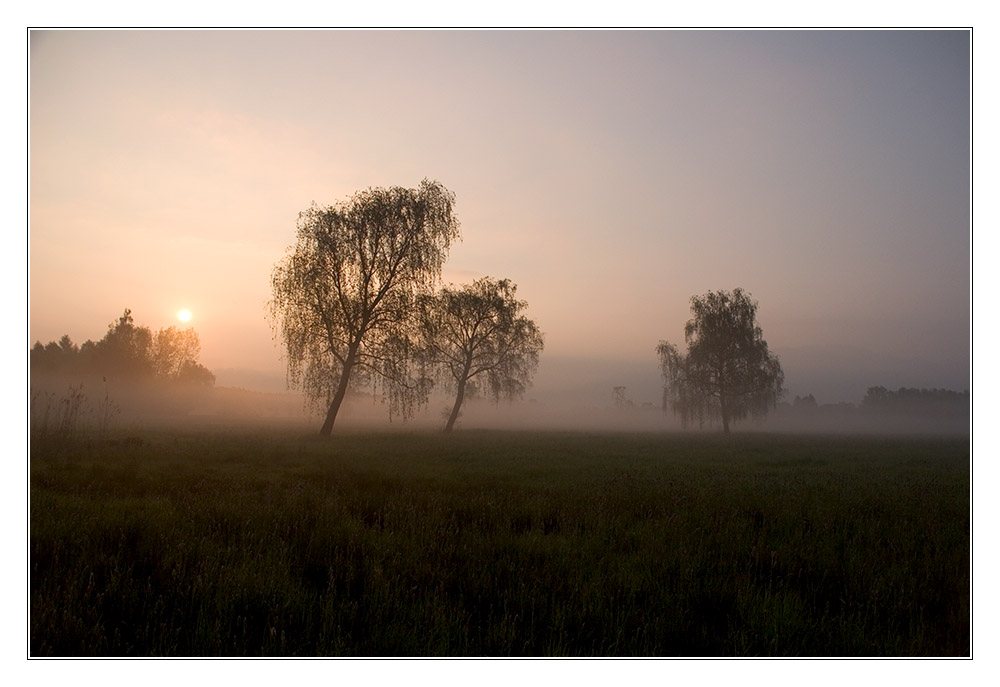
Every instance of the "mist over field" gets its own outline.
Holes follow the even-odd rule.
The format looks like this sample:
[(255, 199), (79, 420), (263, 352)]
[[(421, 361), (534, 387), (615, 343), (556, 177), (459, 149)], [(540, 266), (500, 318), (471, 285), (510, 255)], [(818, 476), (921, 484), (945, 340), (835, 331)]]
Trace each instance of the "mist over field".
[[(57, 343), (52, 341), (44, 351), (33, 350), (30, 410), (35, 427), (52, 427), (68, 411), (71, 397), (78, 404), (79, 425), (109, 429), (153, 427), (272, 426), (314, 430), (327, 404), (324, 400), (310, 401), (300, 390), (290, 389), (286, 376), (231, 368), (204, 372), (215, 376), (212, 384), (180, 382), (152, 374), (136, 377), (130, 361), (105, 360), (103, 364), (71, 370)], [(664, 380), (655, 359), (634, 363), (543, 356), (537, 375), (520, 399), (495, 401), (480, 394), (471, 396), (463, 407), (457, 423), (458, 429), (471, 429), (675, 432), (685, 429), (679, 417), (663, 404)], [(794, 394), (787, 388), (766, 417), (741, 423), (740, 431), (763, 432), (969, 434), (971, 403), (968, 391), (870, 385), (847, 401), (834, 402), (811, 394)], [(391, 416), (384, 397), (356, 386), (345, 397), (340, 424), (348, 430), (439, 431), (454, 400), (445, 387), (440, 385), (410, 417)], [(907, 398), (879, 405), (870, 393), (881, 389), (895, 398), (901, 390)], [(718, 431), (717, 423), (709, 421), (690, 430), (709, 434)], [(47, 351), (52, 358), (47, 362), (42, 357)], [(894, 376), (873, 374), (874, 379)]]
[[(128, 387), (106, 395), (115, 408), (105, 423), (107, 430), (130, 431), (152, 428), (200, 429), (218, 427), (282, 427), (312, 434), (321, 420), (322, 410), (311, 405), (297, 391), (258, 391), (236, 386), (218, 386), (205, 390), (167, 389), (153, 385)], [(628, 386), (624, 405), (616, 405), (612, 386), (604, 394), (594, 393), (592, 403), (572, 393), (548, 396), (529, 393), (526, 400), (496, 403), (484, 398), (472, 399), (464, 406), (456, 426), (457, 430), (495, 429), (513, 431), (542, 431), (684, 432), (680, 419), (655, 401), (633, 402)], [(946, 399), (914, 403), (902, 408), (874, 408), (856, 403), (802, 405), (793, 398), (782, 401), (765, 420), (738, 425), (742, 432), (904, 434), (923, 436), (939, 434), (969, 436), (971, 406), (968, 394), (955, 392)], [(384, 400), (358, 390), (347, 396), (338, 425), (346, 431), (441, 431), (453, 398), (438, 392), (410, 418), (389, 417)], [(65, 411), (64, 403), (78, 388), (82, 397), (78, 422), (82, 431), (93, 431), (100, 423), (105, 404), (105, 386), (98, 378), (89, 384), (75, 377), (55, 378), (33, 379), (30, 409), (34, 427), (56, 426)], [(711, 436), (719, 431), (715, 424), (687, 430)]]

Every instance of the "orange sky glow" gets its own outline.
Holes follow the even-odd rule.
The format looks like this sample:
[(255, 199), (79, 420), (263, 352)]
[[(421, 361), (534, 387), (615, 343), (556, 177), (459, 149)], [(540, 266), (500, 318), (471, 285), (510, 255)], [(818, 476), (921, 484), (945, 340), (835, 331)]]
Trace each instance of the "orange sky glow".
[(660, 376), (654, 348), (661, 338), (681, 344), (691, 295), (742, 286), (759, 301), (764, 336), (782, 361), (790, 395), (813, 393), (820, 402), (859, 401), (868, 386), (970, 387), (969, 32), (963, 31), (616, 32), (244, 31), (33, 31), (30, 36), (30, 341), (99, 339), (125, 308), (153, 330), (181, 323), (186, 310), (201, 339), (201, 362), (218, 374), (218, 384), (283, 389), (284, 365), (265, 316), (272, 268), (295, 238), (296, 216), (312, 202), (331, 205), (368, 186), (416, 186), (427, 176), (455, 192), (463, 233), (444, 271), (446, 282), (463, 283), (484, 275), (512, 279), (547, 339), (532, 398), (583, 398), (610, 404), (612, 385), (627, 385), (635, 401), (659, 403)]

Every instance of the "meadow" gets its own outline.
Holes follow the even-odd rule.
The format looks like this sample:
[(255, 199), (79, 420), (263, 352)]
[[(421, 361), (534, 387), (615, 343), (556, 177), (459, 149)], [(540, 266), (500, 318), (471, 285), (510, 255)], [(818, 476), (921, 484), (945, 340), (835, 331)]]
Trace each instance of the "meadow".
[(32, 656), (964, 656), (970, 654), (970, 454), (968, 438), (860, 437), (749, 433), (727, 438), (713, 434), (462, 431), (454, 433), (342, 431), (327, 440), (288, 429), (150, 430), (74, 438), (32, 436), (30, 463), (30, 651)]

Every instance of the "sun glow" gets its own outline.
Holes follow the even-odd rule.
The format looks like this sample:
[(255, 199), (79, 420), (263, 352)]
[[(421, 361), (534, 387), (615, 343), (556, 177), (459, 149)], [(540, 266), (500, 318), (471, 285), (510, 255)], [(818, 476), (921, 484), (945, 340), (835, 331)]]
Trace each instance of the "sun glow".
[(191, 319), (191, 314), (189, 310), (183, 309), (178, 312), (177, 315), (178, 319), (182, 322), (189, 322)]

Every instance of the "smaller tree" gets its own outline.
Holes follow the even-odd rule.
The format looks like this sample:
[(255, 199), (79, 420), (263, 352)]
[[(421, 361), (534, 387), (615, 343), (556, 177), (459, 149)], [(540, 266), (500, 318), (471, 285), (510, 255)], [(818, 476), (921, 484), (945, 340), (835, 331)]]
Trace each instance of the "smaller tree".
[(774, 406), (782, 392), (784, 376), (778, 359), (770, 353), (756, 319), (758, 303), (738, 287), (731, 293), (724, 291), (712, 292), (691, 298), (692, 319), (685, 325), (685, 340), (688, 345), (688, 355), (682, 355), (673, 344), (663, 341), (657, 346), (664, 380), (664, 410), (669, 405), (685, 427), (695, 420), (702, 424), (707, 420), (721, 419), (724, 433), (729, 433), (731, 421), (744, 419), (748, 415), (762, 418)]
[(494, 400), (520, 398), (529, 385), (544, 345), (542, 333), (534, 322), (521, 314), (528, 303), (515, 299), (516, 285), (507, 279), (495, 280), (486, 277), (459, 288), (445, 287), (437, 295), (421, 299), (421, 357), (433, 374), (455, 388), (456, 398), (445, 428), (446, 433), (451, 431), (459, 414), (468, 389), (479, 379), (483, 379), (487, 390)]
[(818, 406), (817, 402), (814, 396), (811, 393), (806, 396), (800, 398), (797, 394), (793, 402), (793, 407), (798, 409), (815, 410)]
[(196, 364), (200, 351), (200, 341), (196, 331), (192, 328), (180, 330), (173, 326), (159, 330), (154, 338), (152, 348), (152, 362), (154, 373), (162, 378), (177, 379), (187, 364)]
[(186, 360), (181, 366), (176, 378), (179, 383), (198, 388), (210, 388), (215, 384), (216, 378), (214, 374), (202, 365), (192, 360)]

